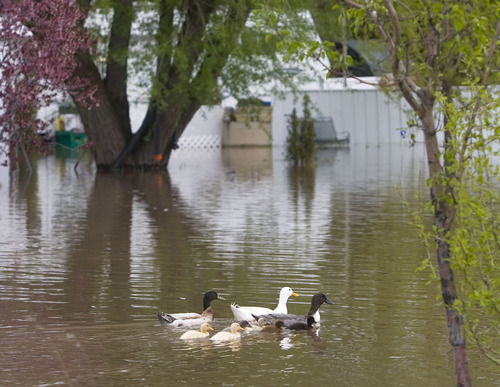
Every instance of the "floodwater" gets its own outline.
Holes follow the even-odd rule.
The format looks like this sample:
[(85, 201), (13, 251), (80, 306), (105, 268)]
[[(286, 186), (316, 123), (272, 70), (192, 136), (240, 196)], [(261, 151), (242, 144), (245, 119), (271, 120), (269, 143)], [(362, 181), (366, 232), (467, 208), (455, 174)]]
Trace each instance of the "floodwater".
[[(83, 385), (87, 386), (130, 385), (298, 386), (310, 383), (321, 386), (454, 386), (454, 369), (443, 308), (437, 300), (437, 283), (428, 284), (429, 273), (415, 271), (426, 253), (403, 207), (400, 189), (405, 200), (413, 202), (426, 168), (423, 146), (400, 146), (321, 150), (316, 168), (296, 168), (286, 165), (279, 149), (176, 150), (166, 173), (108, 174), (96, 173), (91, 161), (83, 159), (74, 171), (76, 156), (58, 154), (33, 161), (33, 174), (0, 172), (0, 385)], [(335, 304), (321, 307), (321, 328), (317, 334), (298, 333), (267, 337), (248, 335), (239, 342), (218, 345), (205, 340), (188, 344), (178, 339), (184, 330), (159, 326), (156, 312), (201, 312), (203, 292), (213, 288), (228, 300), (213, 301), (216, 332), (233, 322), (229, 303), (275, 307), (282, 286), (289, 286), (301, 296), (289, 299), (289, 313), (306, 314), (312, 294), (323, 291)], [(500, 385), (500, 371), (483, 358), (471, 345), (469, 356), (474, 386)]]

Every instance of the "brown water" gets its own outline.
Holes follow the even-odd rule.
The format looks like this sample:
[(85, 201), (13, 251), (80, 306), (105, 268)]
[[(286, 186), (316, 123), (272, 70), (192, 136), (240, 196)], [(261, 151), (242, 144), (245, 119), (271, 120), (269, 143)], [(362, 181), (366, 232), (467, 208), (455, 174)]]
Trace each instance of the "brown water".
[[(427, 285), (428, 273), (415, 272), (425, 253), (413, 227), (409, 225), (396, 186), (402, 187), (405, 197), (411, 201), (425, 167), (423, 148), (358, 148), (321, 150), (317, 168), (291, 168), (283, 162), (279, 150), (263, 149), (220, 149), (189, 152), (180, 150), (175, 153), (167, 174), (96, 174), (91, 161), (83, 161), (74, 173), (75, 158), (61, 155), (35, 160), (32, 178), (0, 170), (0, 385), (153, 385), (296, 386), (312, 383), (322, 386), (454, 386), (454, 372), (443, 309), (436, 300), (436, 284)], [(336, 304), (322, 306), (322, 323), (318, 336), (304, 333), (274, 337), (247, 336), (238, 344), (184, 343), (179, 338), (183, 330), (161, 327), (155, 317), (159, 309), (171, 312), (201, 311), (203, 292), (214, 288), (229, 301), (214, 301), (216, 332), (232, 322), (229, 303), (275, 307), (281, 286), (291, 286), (300, 296), (289, 301), (289, 312), (306, 314), (311, 296), (321, 290)], [(471, 348), (470, 359), (474, 386), (500, 385), (500, 372)]]

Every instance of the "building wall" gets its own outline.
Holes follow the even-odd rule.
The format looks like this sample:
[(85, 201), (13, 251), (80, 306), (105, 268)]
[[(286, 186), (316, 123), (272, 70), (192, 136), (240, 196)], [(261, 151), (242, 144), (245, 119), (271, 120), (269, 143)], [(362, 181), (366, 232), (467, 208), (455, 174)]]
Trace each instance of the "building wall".
[[(340, 138), (346, 130), (350, 135), (350, 144), (360, 144), (368, 146), (378, 146), (384, 144), (407, 144), (412, 133), (418, 143), (423, 141), (423, 134), (416, 128), (408, 128), (407, 121), (412, 115), (407, 103), (394, 95), (390, 96), (375, 86), (360, 83), (356, 80), (349, 79), (345, 88), (342, 80), (332, 80), (325, 85), (310, 85), (303, 88), (302, 93), (309, 95), (312, 103), (312, 114), (316, 117), (332, 117), (337, 132)], [(228, 113), (223, 106), (203, 107), (198, 111), (179, 140), (180, 147), (195, 148), (230, 146), (262, 146), (285, 147), (288, 134), (288, 117), (295, 107), (300, 118), (302, 116), (303, 104), (302, 95), (297, 96), (292, 92), (284, 92), (282, 98), (274, 97), (271, 102), (271, 107), (262, 109), (258, 120), (243, 117), (235, 122), (228, 122), (224, 117)], [(145, 110), (145, 104), (136, 109), (138, 114), (133, 115), (138, 123), (142, 120)], [(376, 79), (366, 79), (370, 82), (376, 82)], [(443, 137), (438, 133), (440, 144)], [(272, 142), (269, 137), (270, 132), (272, 136)], [(437, 123), (441, 120), (437, 117)]]
[(271, 127), (272, 117), (272, 107), (255, 107), (253, 108), (238, 109), (231, 117), (229, 110), (225, 112), (227, 118), (224, 123), (222, 137), (222, 147), (239, 147), (246, 146), (250, 147), (261, 146), (271, 146), (272, 131)]
[[(303, 91), (310, 97), (313, 108), (312, 115), (317, 117), (326, 116), (332, 116), (337, 133), (345, 131), (350, 132), (350, 144), (364, 144), (372, 146), (387, 143), (399, 143), (405, 140), (400, 131), (405, 130), (407, 136), (416, 130), (407, 128), (407, 113), (409, 108), (405, 101), (395, 97), (390, 97), (382, 91), (374, 87), (365, 86), (363, 88), (339, 87), (332, 89), (310, 89)], [(285, 146), (288, 133), (288, 127), (287, 116), (296, 108), (298, 116), (302, 116), (302, 96), (296, 97), (290, 92), (285, 94), (284, 99), (274, 98), (273, 103), (273, 146)]]

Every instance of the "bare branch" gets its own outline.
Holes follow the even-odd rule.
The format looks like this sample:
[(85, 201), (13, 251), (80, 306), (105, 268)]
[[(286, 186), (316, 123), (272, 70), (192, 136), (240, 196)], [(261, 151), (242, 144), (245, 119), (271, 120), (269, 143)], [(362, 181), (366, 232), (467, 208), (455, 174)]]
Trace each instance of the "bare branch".
[[(392, 60), (392, 71), (396, 82), (399, 86), (404, 98), (415, 111), (421, 111), (421, 107), (418, 101), (415, 97), (415, 93), (422, 99), (421, 90), (407, 73), (406, 68), (398, 56), (398, 52), (401, 39), (401, 32), (398, 13), (389, 0), (384, 0), (384, 5), (388, 11), (391, 18), (392, 25), (394, 26), (394, 33), (391, 35), (380, 20), (376, 12), (367, 8), (366, 12), (368, 16), (377, 27), (387, 43)], [(362, 5), (352, 0), (343, 0), (346, 4), (357, 9), (363, 9)]]

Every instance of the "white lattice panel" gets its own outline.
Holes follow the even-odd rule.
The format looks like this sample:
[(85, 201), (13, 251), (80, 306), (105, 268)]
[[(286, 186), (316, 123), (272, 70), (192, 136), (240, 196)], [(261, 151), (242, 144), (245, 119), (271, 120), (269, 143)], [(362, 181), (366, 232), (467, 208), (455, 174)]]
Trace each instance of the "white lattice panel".
[(179, 138), (178, 144), (180, 148), (216, 148), (221, 146), (221, 137), (214, 135), (195, 135), (187, 136), (186, 137), (184, 133), (180, 139)]
[(224, 109), (222, 106), (210, 107), (206, 107), (204, 106), (197, 112), (178, 141), (179, 148), (216, 148), (221, 146), (222, 133)]

